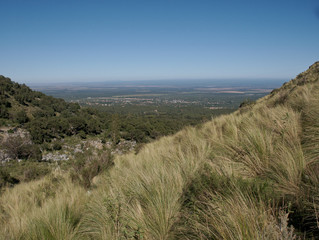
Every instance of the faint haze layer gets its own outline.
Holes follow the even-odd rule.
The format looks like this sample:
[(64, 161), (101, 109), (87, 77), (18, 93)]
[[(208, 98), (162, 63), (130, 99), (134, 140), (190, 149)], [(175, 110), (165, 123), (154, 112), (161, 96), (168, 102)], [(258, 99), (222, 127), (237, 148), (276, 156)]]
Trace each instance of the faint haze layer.
[(319, 2), (315, 0), (250, 1), (178, 0), (149, 1), (145, 0), (89, 1), (61, 1), (39, 1), (6, 0), (0, 2), (1, 16), (0, 27), (1, 31), (0, 46), (1, 55), (0, 62), (0, 74), (10, 77), (15, 81), (29, 83), (109, 81), (169, 79), (211, 79), (236, 78), (261, 79), (270, 78), (289, 80), (319, 58)]
[(155, 80), (133, 81), (122, 81), (86, 82), (62, 82), (58, 83), (56, 82), (50, 83), (52, 82), (33, 83), (29, 85), (33, 89), (42, 91), (48, 89), (66, 89), (70, 90), (79, 89), (92, 89), (101, 90), (111, 88), (137, 88), (135, 89), (144, 88), (177, 88), (181, 89), (186, 88), (194, 88), (198, 87), (209, 88), (214, 87), (218, 88), (229, 87), (249, 87), (276, 88), (281, 86), (285, 81), (285, 79), (224, 79), (220, 80), (216, 79), (198, 79), (192, 80), (188, 79), (182, 80), (173, 80), (171, 79), (167, 80), (164, 79), (160, 80)]

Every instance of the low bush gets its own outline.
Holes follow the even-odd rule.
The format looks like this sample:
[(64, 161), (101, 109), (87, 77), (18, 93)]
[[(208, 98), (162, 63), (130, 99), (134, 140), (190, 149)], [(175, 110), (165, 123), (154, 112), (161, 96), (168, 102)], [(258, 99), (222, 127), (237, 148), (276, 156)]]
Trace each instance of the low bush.
[(109, 151), (104, 152), (99, 154), (93, 154), (89, 151), (85, 152), (76, 154), (75, 158), (71, 163), (71, 179), (79, 183), (84, 187), (89, 188), (92, 184), (93, 178), (102, 172), (110, 168), (114, 164), (113, 157)]
[(11, 176), (9, 172), (1, 166), (0, 169), (0, 189), (6, 186), (13, 186), (13, 185), (18, 183), (21, 182), (17, 179)]

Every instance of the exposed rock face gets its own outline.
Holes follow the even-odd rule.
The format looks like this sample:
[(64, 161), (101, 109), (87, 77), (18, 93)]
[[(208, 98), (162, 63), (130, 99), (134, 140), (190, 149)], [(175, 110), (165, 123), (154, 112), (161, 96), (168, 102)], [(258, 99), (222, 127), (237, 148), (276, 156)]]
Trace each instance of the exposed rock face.
[(102, 140), (91, 140), (93, 141), (88, 141), (88, 143), (90, 146), (100, 150), (103, 149), (103, 145), (101, 141)]
[(53, 153), (52, 152), (46, 153), (48, 154), (43, 154), (42, 159), (42, 161), (66, 161), (73, 158), (76, 152), (77, 153), (82, 153), (89, 150), (93, 150), (93, 153), (104, 148), (111, 150), (112, 155), (113, 154), (117, 154), (121, 155), (123, 154), (134, 150), (137, 144), (136, 141), (129, 141), (123, 140), (118, 143), (113, 150), (113, 144), (109, 141), (104, 143), (100, 140), (85, 140), (80, 143), (81, 144), (71, 145), (64, 145), (62, 151)]
[(2, 141), (5, 141), (7, 138), (12, 137), (19, 137), (24, 138), (27, 142), (28, 144), (32, 144), (32, 143), (29, 132), (25, 130), (20, 128), (16, 128), (10, 129), (9, 128), (7, 129), (2, 131), (1, 133)]
[(137, 141), (130, 141), (122, 140), (124, 141), (120, 141), (117, 145), (115, 149), (110, 153), (114, 154), (118, 154), (121, 155), (128, 152), (133, 151), (135, 148), (137, 143), (135, 142)]
[(0, 163), (5, 163), (10, 161), (11, 160), (10, 156), (6, 153), (4, 152), (6, 151), (0, 150)]
[(47, 154), (42, 157), (42, 161), (64, 161), (69, 160), (69, 156), (66, 154), (59, 154), (49, 153)]

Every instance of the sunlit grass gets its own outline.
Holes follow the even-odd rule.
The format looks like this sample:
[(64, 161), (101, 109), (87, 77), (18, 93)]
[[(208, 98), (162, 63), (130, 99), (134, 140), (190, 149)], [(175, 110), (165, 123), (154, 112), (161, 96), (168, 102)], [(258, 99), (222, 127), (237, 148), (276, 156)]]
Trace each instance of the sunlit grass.
[(83, 209), (87, 196), (84, 189), (71, 183), (68, 177), (61, 173), (53, 173), (53, 174), (41, 180), (21, 184), (12, 189), (7, 190), (1, 197), (1, 219), (0, 236), (4, 239), (75, 239), (76, 234), (79, 222), (81, 218)]

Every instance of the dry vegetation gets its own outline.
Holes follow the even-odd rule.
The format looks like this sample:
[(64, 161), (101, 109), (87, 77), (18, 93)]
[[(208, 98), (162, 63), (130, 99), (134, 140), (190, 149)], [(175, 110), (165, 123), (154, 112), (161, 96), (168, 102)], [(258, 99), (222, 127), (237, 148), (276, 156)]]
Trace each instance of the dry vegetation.
[(172, 136), (162, 138), (154, 143), (148, 144), (136, 154), (128, 154), (117, 158), (113, 167), (93, 179), (89, 191), (72, 180), (69, 172), (56, 171), (41, 180), (20, 184), (2, 193), (0, 201), (0, 236), (4, 239), (151, 239), (157, 240), (166, 239), (291, 239), (318, 238), (319, 184), (319, 144), (319, 65), (317, 61), (310, 69), (282, 87), (255, 103), (242, 108), (233, 114), (219, 117), (197, 128), (187, 128)]

